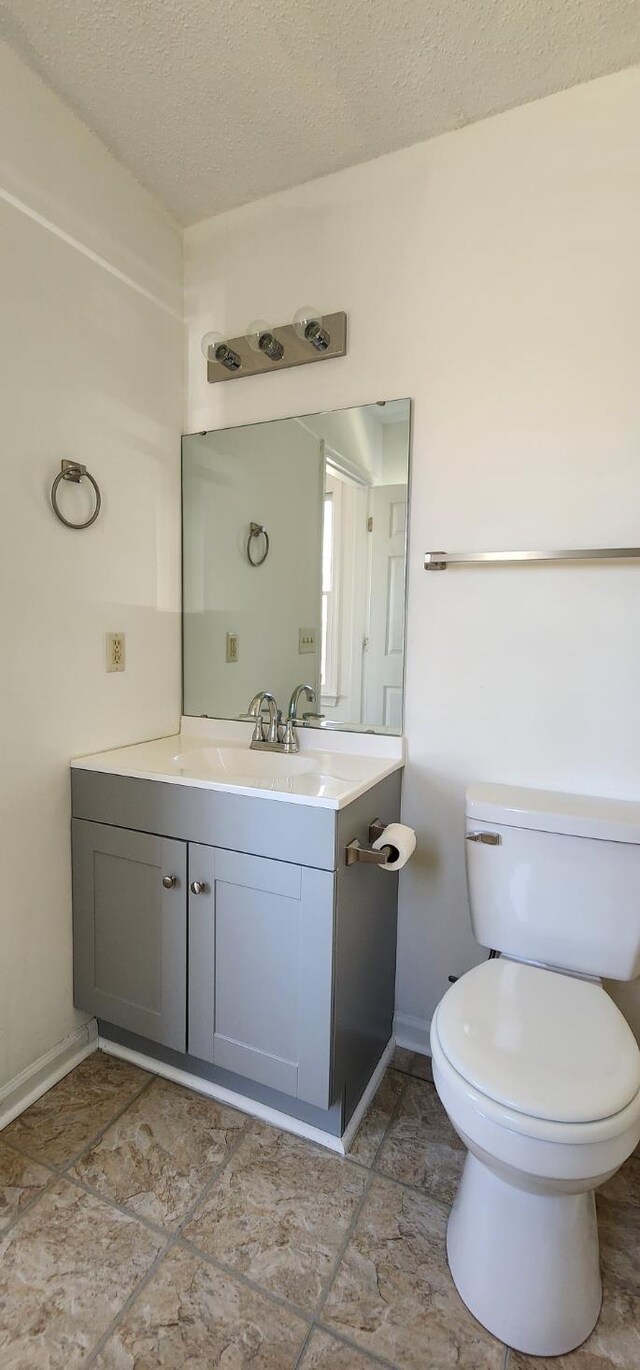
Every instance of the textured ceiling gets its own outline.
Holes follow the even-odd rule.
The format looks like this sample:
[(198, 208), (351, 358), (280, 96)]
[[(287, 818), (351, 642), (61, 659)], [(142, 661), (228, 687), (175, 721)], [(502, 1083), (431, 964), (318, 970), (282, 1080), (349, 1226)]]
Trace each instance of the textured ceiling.
[(380, 155), (591, 78), (640, 61), (640, 0), (0, 0), (0, 36), (68, 102), (121, 160), (185, 224), (286, 187)]

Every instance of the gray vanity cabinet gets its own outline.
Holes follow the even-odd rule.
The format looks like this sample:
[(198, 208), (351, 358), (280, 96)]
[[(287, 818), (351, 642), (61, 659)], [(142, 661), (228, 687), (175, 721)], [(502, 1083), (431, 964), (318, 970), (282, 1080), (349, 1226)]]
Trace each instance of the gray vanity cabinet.
[(334, 872), (75, 819), (73, 823), (75, 1004), (112, 1024), (324, 1109), (329, 1106), (331, 1086), (331, 1027), (333, 971)]
[(330, 1104), (334, 889), (334, 873), (233, 851), (189, 844), (189, 1006), (188, 1051), (193, 1056), (324, 1109)]
[(365, 864), (345, 864), (345, 848), (354, 841), (369, 845), (371, 821), (381, 815), (387, 822), (399, 818), (400, 772), (394, 772), (340, 810), (76, 768), (72, 771), (75, 1005), (97, 1017), (102, 1037), (340, 1136), (393, 1034), (397, 877)]
[(75, 1003), (84, 1010), (156, 1042), (183, 1052), (186, 1048), (186, 951), (187, 947), (186, 904), (187, 843), (74, 818), (72, 826), (74, 907), (83, 911), (74, 921), (74, 955)]

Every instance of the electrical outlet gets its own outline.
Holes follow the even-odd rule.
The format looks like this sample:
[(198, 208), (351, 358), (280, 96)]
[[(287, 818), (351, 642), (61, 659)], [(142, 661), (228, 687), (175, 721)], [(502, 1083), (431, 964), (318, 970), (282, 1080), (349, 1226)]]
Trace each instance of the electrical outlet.
[(237, 663), (239, 658), (239, 643), (238, 634), (233, 632), (227, 632), (226, 637), (226, 663)]
[(107, 672), (123, 672), (125, 669), (125, 634), (122, 632), (111, 632), (107, 634), (107, 661), (106, 668)]
[(315, 653), (316, 649), (316, 635), (314, 629), (306, 628), (299, 628), (299, 654), (304, 654)]

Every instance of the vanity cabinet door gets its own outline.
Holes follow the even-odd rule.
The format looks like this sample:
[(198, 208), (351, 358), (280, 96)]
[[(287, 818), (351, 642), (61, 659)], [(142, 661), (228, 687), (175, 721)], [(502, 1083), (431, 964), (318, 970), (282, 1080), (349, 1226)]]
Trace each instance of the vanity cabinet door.
[(189, 1052), (198, 1058), (325, 1109), (331, 1104), (331, 1074), (334, 887), (334, 873), (216, 848), (189, 844)]
[(104, 1020), (179, 1051), (186, 1051), (186, 843), (82, 820), (73, 819), (74, 1002), (76, 1006)]

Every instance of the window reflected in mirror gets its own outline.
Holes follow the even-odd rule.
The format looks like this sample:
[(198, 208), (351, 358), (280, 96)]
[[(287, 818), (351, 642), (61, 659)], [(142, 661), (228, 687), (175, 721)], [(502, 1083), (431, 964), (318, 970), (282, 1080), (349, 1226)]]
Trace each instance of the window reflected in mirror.
[(400, 733), (403, 725), (406, 550), (410, 421), (410, 401), (406, 399), (192, 435), (183, 438), (184, 714), (230, 718), (243, 717), (253, 696), (264, 689), (274, 694), (284, 717), (297, 685), (309, 685), (313, 698), (302, 695), (296, 712), (306, 726), (363, 728)]

